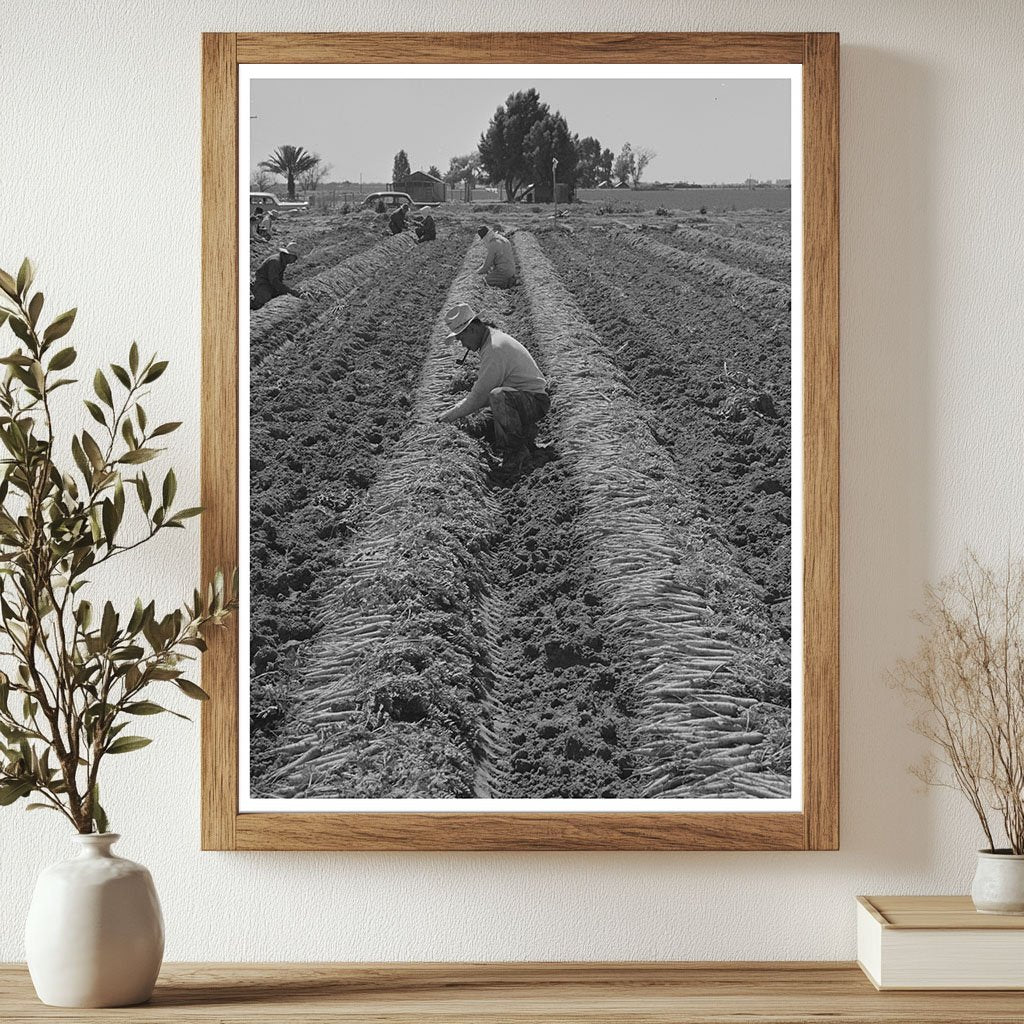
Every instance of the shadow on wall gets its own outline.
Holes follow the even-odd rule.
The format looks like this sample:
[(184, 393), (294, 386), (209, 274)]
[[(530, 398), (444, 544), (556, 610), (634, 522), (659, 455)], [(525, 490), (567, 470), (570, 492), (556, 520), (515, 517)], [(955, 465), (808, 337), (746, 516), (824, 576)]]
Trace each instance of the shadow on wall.
[(907, 728), (910, 715), (900, 694), (891, 689), (887, 676), (899, 656), (908, 654), (913, 644), (911, 610), (918, 606), (931, 569), (932, 528), (929, 504), (934, 454), (930, 447), (933, 385), (930, 353), (936, 273), (933, 228), (934, 73), (926, 67), (877, 49), (849, 45), (841, 51), (841, 328), (842, 831), (841, 850), (865, 868), (926, 872), (937, 823), (927, 821), (929, 804), (906, 769), (922, 752), (921, 741)]

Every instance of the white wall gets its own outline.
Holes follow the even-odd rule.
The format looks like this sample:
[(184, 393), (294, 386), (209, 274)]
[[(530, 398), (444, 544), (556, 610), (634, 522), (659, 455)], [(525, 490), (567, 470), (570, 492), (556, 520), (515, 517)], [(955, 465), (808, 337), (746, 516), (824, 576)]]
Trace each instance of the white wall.
[[(850, 958), (854, 950), (853, 896), (861, 892), (966, 892), (978, 836), (962, 806), (939, 791), (921, 794), (904, 769), (917, 747), (884, 674), (914, 638), (910, 615), (924, 581), (951, 565), (967, 542), (994, 559), (1021, 543), (1021, 250), (1023, 222), (1022, 17), (1017, 0), (776, 0), (598, 0), (573, 3), (387, 0), (374, 5), (304, 2), (8, 0), (0, 40), (0, 267), (32, 254), (56, 306), (82, 306), (75, 337), (86, 365), (115, 357), (134, 338), (174, 360), (151, 411), (188, 422), (173, 447), (183, 491), (197, 493), (200, 256), (199, 35), (202, 30), (839, 30), (842, 35), (842, 851), (816, 854), (203, 854), (198, 849), (198, 733), (183, 723), (159, 722), (159, 743), (122, 761), (106, 795), (126, 855), (150, 865), (164, 903), (170, 959), (389, 959)], [(35, 872), (72, 845), (55, 817), (0, 810), (0, 960), (22, 957), (21, 929)], [(197, 571), (197, 530), (175, 537), (117, 585), (176, 600), (190, 590)]]

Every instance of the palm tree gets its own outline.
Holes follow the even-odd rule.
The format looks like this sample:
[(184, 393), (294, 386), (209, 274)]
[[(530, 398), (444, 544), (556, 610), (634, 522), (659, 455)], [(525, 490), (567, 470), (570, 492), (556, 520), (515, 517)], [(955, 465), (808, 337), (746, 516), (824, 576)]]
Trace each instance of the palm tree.
[(305, 151), (303, 147), (285, 145), (278, 148), (271, 157), (259, 163), (259, 167), (287, 178), (288, 195), (290, 200), (295, 200), (295, 180), (296, 176), (306, 173), (319, 163), (320, 157), (315, 154)]

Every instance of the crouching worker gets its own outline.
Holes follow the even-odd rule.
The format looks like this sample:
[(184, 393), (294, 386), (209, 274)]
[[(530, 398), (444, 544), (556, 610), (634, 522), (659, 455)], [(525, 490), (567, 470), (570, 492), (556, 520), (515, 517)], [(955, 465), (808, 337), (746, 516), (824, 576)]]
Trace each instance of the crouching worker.
[(415, 233), (417, 237), (417, 244), (436, 240), (436, 228), (432, 215), (428, 214), (422, 218), (413, 218), (416, 223), (415, 229)]
[(493, 424), (495, 445), (504, 452), (502, 470), (516, 472), (522, 469), (525, 461), (535, 453), (550, 457), (548, 448), (536, 445), (537, 424), (550, 410), (550, 400), (545, 379), (527, 349), (513, 337), (480, 320), (468, 304), (458, 303), (445, 313), (450, 338), (456, 338), (466, 350), (479, 353), (480, 364), (476, 383), (465, 397), (438, 417), (438, 422), (450, 423), (483, 409), (489, 409)]
[(478, 236), (484, 241), (486, 249), (484, 261), (477, 270), (478, 274), (484, 275), (486, 284), (497, 287), (506, 288), (516, 283), (516, 272), (514, 256), (511, 243), (505, 236), (485, 226), (478, 228)]
[(262, 215), (257, 232), (263, 239), (268, 240), (272, 237), (273, 231), (273, 223), (276, 215), (272, 210), (267, 210)]
[(250, 303), (250, 310), (260, 309), (274, 298), (285, 295), (304, 297), (302, 292), (294, 290), (286, 284), (284, 279), (287, 266), (299, 259), (294, 243), (288, 243), (280, 249), (276, 255), (269, 256), (257, 267), (251, 288)]
[(397, 235), (404, 231), (407, 226), (407, 218), (409, 207), (409, 203), (404, 203), (393, 212), (389, 218), (389, 228), (392, 235)]

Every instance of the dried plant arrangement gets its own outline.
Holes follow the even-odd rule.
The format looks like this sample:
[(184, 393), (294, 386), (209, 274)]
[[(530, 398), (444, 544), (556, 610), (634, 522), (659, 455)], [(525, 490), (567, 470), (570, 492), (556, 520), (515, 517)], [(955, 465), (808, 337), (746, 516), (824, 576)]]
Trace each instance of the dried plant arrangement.
[(935, 586), (927, 587), (924, 610), (916, 616), (924, 629), (915, 657), (899, 662), (895, 680), (919, 712), (914, 721), (915, 731), (931, 740), (939, 750), (912, 770), (924, 783), (957, 789), (967, 798), (976, 813), (991, 852), (997, 852), (997, 840), (1006, 839), (999, 852), (1024, 854), (1024, 561), (1008, 559), (1004, 572), (984, 566), (974, 554), (968, 554), (961, 565)]
[(32, 289), (35, 269), (27, 258), (15, 276), (0, 270), (0, 328), (6, 322), (16, 338), (16, 348), (0, 359), (4, 371), (0, 392), (0, 638), (0, 807), (25, 798), (29, 809), (52, 809), (64, 815), (80, 834), (109, 830), (99, 795), (100, 768), (106, 757), (140, 750), (152, 739), (125, 731), (134, 720), (164, 713), (185, 717), (150, 698), (156, 688), (171, 686), (192, 699), (205, 700), (208, 694), (185, 676), (197, 653), (205, 650), (204, 629), (223, 624), (233, 610), (237, 581), (226, 587), (223, 574), (182, 606), (159, 615), (153, 600), (137, 599), (131, 611), (119, 611), (110, 600), (89, 599), (93, 571), (132, 552), (166, 530), (181, 528), (202, 509), (175, 506), (176, 477), (170, 468), (157, 486), (142, 467), (161, 455), (160, 440), (181, 425), (176, 422), (150, 423), (141, 402), (167, 367), (166, 361), (143, 360), (135, 343), (123, 363), (96, 370), (85, 408), (97, 425), (88, 430), (62, 432), (53, 414), (53, 392), (78, 382), (68, 374), (78, 358), (74, 347), (57, 344), (71, 331), (77, 311), (69, 310), (42, 327), (43, 293)]

